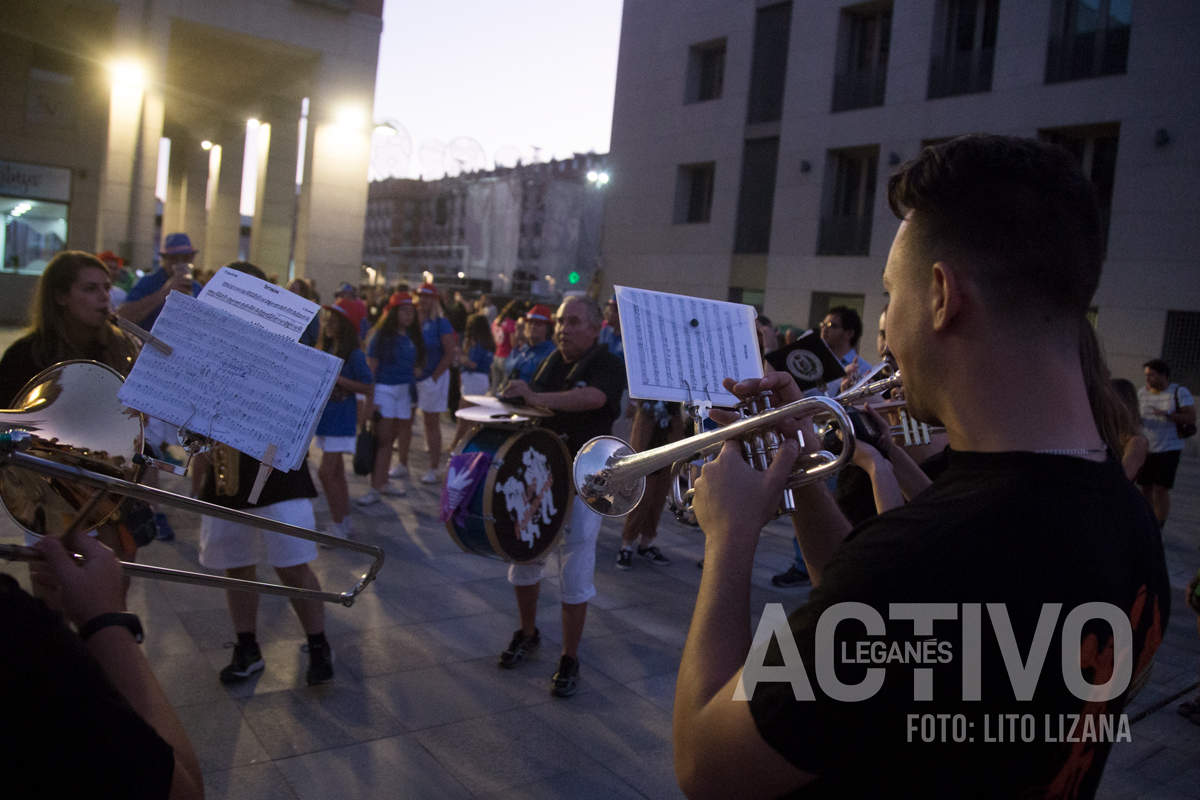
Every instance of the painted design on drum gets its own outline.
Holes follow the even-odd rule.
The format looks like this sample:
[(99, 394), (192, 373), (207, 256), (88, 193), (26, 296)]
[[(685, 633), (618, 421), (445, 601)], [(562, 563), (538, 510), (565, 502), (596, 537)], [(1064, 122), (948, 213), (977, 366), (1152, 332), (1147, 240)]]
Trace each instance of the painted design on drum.
[(502, 484), (497, 487), (504, 495), (507, 510), (521, 541), (532, 547), (541, 535), (541, 526), (550, 524), (557, 511), (553, 496), (553, 478), (546, 456), (530, 446), (521, 455), (525, 467), (521, 480), (511, 476)]

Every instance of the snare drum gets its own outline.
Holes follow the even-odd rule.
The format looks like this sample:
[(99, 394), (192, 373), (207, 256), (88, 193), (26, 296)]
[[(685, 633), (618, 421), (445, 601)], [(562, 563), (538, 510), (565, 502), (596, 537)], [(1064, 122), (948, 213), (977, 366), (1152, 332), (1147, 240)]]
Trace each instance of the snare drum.
[(477, 487), (469, 503), (468, 512), (461, 525), (453, 519), (446, 523), (451, 538), (464, 551), (509, 562), (527, 563), (539, 560), (557, 544), (571, 513), (574, 495), (569, 452), (560, 437), (541, 428), (486, 425), (476, 427), (457, 449), (455, 453), (486, 452), (493, 458), (486, 476)]

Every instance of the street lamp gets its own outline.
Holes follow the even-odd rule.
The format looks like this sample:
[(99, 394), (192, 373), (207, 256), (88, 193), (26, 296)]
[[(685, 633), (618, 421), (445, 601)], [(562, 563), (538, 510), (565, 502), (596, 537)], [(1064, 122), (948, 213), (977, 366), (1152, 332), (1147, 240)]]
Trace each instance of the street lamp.
[(610, 178), (609, 174), (606, 172), (588, 171), (587, 176), (588, 181), (601, 186), (607, 184)]

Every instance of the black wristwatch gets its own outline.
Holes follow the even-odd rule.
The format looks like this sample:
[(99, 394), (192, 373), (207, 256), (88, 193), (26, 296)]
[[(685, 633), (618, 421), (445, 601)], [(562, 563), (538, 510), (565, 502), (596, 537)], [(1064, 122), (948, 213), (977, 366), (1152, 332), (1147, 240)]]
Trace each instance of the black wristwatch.
[(144, 641), (144, 632), (140, 620), (137, 615), (131, 613), (111, 612), (98, 615), (81, 626), (78, 633), (81, 640), (85, 642), (92, 636), (104, 628), (117, 625), (127, 628), (139, 644)]

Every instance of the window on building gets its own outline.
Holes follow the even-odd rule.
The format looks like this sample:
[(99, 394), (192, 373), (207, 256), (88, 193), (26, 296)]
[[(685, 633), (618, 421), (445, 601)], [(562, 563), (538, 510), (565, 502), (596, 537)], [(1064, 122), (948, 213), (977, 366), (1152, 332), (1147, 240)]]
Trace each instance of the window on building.
[(1195, 394), (1200, 392), (1200, 312), (1192, 311), (1168, 311), (1161, 356), (1171, 368), (1170, 380), (1188, 388)]
[(678, 223), (706, 223), (710, 221), (715, 175), (715, 161), (695, 164), (682, 165), (678, 168), (673, 222)]
[(449, 199), (445, 196), (440, 196), (436, 198), (434, 215), (435, 219), (435, 224), (439, 225), (443, 225), (447, 224), (449, 217)]
[(842, 10), (839, 33), (832, 108), (833, 112), (884, 105), (892, 10), (889, 2), (867, 4)]
[(0, 232), (0, 250), (3, 254), (2, 271), (30, 274), (40, 274), (50, 259), (60, 251), (66, 249), (68, 209), (66, 204), (39, 200), (0, 196), (0, 216), (4, 222)]
[(843, 306), (853, 309), (859, 314), (860, 318), (864, 317), (865, 296), (861, 294), (848, 294), (828, 292), (812, 292), (808, 328), (815, 331), (819, 331), (819, 325), (827, 315), (830, 308)]
[(781, 120), (785, 87), (791, 20), (792, 3), (786, 2), (757, 9), (756, 16), (747, 120), (749, 124)]
[(875, 147), (830, 151), (827, 160), (824, 210), (819, 229), (817, 255), (869, 255), (878, 157), (879, 149)]
[(734, 254), (766, 254), (769, 249), (776, 179), (779, 142), (779, 137), (747, 140), (744, 144), (741, 185), (739, 191), (735, 235)]
[(1129, 44), (1132, 0), (1053, 0), (1050, 25), (1045, 81), (1049, 83), (1125, 73)]
[(929, 99), (991, 90), (999, 6), (999, 0), (940, 0), (936, 10), (933, 51), (930, 68), (928, 94)]
[(1044, 130), (1040, 132), (1040, 138), (1044, 141), (1060, 145), (1073, 154), (1096, 189), (1100, 211), (1103, 241), (1106, 247), (1110, 221), (1116, 162), (1119, 139), (1119, 124), (1113, 124)]
[(762, 312), (765, 301), (765, 291), (738, 287), (730, 287), (728, 291), (728, 302), (740, 303), (754, 306), (759, 313)]
[(715, 41), (694, 45), (689, 48), (689, 52), (685, 93), (685, 103), (692, 103), (718, 99), (722, 96), (726, 48), (725, 38)]

